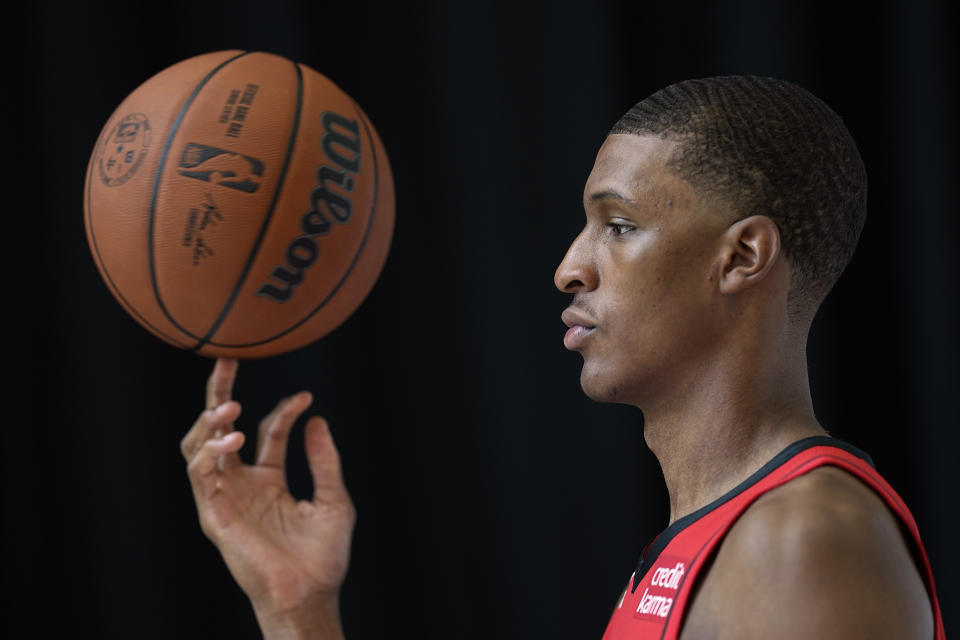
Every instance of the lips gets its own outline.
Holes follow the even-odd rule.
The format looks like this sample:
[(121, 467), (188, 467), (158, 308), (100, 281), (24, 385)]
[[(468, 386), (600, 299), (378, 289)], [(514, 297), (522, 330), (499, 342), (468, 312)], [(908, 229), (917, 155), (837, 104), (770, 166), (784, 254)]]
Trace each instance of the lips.
[(563, 340), (564, 346), (569, 350), (576, 350), (582, 347), (587, 338), (595, 331), (595, 328), (575, 325), (567, 330)]
[(561, 319), (568, 328), (564, 338), (564, 345), (569, 350), (578, 350), (595, 330), (596, 326), (594, 322), (578, 310), (572, 307), (568, 307), (562, 314)]

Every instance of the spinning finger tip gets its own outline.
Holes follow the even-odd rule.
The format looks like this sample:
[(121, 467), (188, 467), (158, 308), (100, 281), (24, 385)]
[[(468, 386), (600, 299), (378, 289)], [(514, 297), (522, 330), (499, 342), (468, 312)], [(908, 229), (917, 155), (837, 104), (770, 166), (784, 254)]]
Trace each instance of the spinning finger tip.
[(227, 358), (221, 357), (216, 360), (215, 366), (220, 372), (229, 373), (235, 371), (238, 366), (238, 360), (235, 358)]

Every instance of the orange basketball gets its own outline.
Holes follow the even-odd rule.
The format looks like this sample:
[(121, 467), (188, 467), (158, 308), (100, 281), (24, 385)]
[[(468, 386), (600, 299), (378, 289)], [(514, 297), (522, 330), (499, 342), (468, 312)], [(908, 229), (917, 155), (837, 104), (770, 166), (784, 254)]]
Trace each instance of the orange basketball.
[(326, 77), (307, 67), (272, 54), (225, 51), (196, 56), (169, 67), (144, 83), (124, 100), (102, 130), (88, 166), (85, 190), (85, 222), (89, 245), (105, 283), (127, 311), (148, 330), (168, 343), (211, 357), (257, 358), (293, 350), (320, 338), (345, 321), (369, 293), (385, 262), (394, 225), (394, 188), (388, 157), (373, 126), (355, 102)]

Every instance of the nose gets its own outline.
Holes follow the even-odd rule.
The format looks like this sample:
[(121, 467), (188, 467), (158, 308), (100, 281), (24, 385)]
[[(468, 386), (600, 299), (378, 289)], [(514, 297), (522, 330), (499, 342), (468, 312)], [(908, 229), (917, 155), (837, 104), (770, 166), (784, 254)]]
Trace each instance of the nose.
[(599, 279), (592, 251), (590, 249), (585, 229), (575, 239), (555, 272), (554, 282), (557, 289), (565, 293), (578, 293), (584, 291), (591, 291), (597, 287)]

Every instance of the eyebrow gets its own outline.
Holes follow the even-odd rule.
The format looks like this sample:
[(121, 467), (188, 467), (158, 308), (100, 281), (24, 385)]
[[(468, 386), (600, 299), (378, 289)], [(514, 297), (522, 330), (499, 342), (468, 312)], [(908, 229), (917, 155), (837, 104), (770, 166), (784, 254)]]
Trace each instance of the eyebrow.
[(632, 209), (639, 210), (641, 207), (636, 201), (613, 189), (606, 189), (589, 195), (589, 203), (596, 203), (605, 200), (613, 200), (626, 205)]

